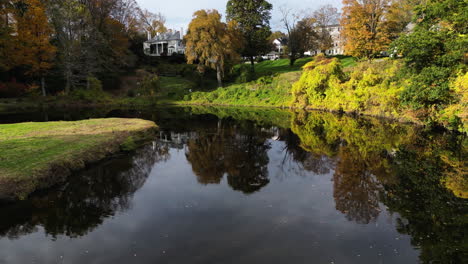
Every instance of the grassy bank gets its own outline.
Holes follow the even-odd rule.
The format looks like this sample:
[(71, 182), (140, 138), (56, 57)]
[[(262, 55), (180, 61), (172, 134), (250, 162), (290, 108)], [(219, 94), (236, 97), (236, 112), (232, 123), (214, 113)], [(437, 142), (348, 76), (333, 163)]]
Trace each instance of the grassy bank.
[(257, 80), (248, 83), (228, 85), (228, 86), (207, 92), (195, 92), (184, 96), (184, 100), (179, 103), (184, 104), (217, 105), (246, 106), (275, 107), (288, 107), (292, 98), (291, 90), (293, 85), (300, 77), (300, 72), (291, 72), (287, 73), (283, 73), (276, 76), (266, 76), (262, 77)]
[(15, 124), (0, 125), (0, 148), (2, 152), (0, 159), (0, 197), (6, 199), (23, 198), (35, 190), (49, 187), (65, 180), (71, 171), (83, 168), (88, 163), (98, 161), (113, 153), (133, 149), (157, 127), (153, 122), (137, 119), (116, 119), (96, 119), (72, 122), (19, 123)]
[[(302, 68), (314, 59), (310, 57), (298, 59), (291, 68), (288, 59), (283, 59), (272, 61), (266, 61), (256, 64), (255, 69), (256, 76), (260, 76), (256, 80), (249, 82), (238, 84), (229, 84), (225, 87), (210, 91), (200, 91), (188, 94), (178, 103), (182, 104), (211, 105), (240, 106), (279, 107), (290, 107), (293, 100), (292, 91), (293, 84), (300, 80), (302, 72)], [(350, 68), (356, 65), (356, 59), (346, 56), (340, 56), (336, 57), (342, 64), (344, 68)]]

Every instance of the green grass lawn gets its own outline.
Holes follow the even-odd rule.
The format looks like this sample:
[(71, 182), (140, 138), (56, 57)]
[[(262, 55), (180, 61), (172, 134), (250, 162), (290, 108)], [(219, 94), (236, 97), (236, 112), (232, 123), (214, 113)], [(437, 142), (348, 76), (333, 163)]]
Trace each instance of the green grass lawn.
[(49, 182), (49, 177), (62, 177), (70, 172), (70, 170), (82, 168), (86, 163), (100, 160), (109, 154), (125, 149), (130, 149), (157, 126), (152, 122), (138, 119), (124, 119), (113, 118), (109, 119), (98, 119), (70, 122), (23, 123), (0, 125), (0, 196), (7, 194), (23, 197), (33, 191), (44, 182)]
[(312, 57), (308, 57), (304, 58), (298, 59), (292, 67), (288, 64), (290, 63), (289, 59), (270, 60), (261, 62), (255, 65), (255, 70), (256, 74), (260, 76), (269, 75), (277, 73), (283, 73), (295, 71), (300, 71), (302, 67), (313, 59)]

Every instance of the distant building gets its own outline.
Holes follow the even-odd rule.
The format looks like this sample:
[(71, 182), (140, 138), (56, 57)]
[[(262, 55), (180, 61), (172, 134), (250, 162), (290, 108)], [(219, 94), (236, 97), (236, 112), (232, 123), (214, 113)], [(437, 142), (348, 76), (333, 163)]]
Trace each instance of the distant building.
[[(333, 25), (327, 26), (327, 30), (329, 31), (333, 41), (332, 46), (332, 47), (326, 50), (325, 53), (327, 55), (344, 55), (344, 43), (341, 34), (341, 26), (337, 24)], [(323, 51), (320, 50), (312, 50), (304, 53), (306, 54), (304, 55), (313, 56), (317, 55)]]
[(148, 41), (144, 42), (143, 47), (145, 55), (152, 56), (171, 56), (175, 54), (185, 54), (185, 47), (183, 41), (183, 36), (182, 31), (169, 31), (169, 32), (158, 34), (152, 38), (149, 35)]
[(277, 53), (282, 54), (284, 52), (284, 48), (287, 44), (287, 40), (284, 38), (278, 38), (273, 41), (273, 44), (275, 48), (275, 52), (279, 52)]

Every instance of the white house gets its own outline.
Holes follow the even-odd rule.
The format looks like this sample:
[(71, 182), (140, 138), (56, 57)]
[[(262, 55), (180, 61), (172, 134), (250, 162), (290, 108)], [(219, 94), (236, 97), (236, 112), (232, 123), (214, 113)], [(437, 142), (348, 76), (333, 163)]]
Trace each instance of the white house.
[(149, 35), (148, 41), (144, 42), (143, 47), (145, 55), (152, 56), (170, 56), (176, 54), (185, 54), (185, 47), (183, 43), (183, 35), (182, 31), (169, 31), (165, 33), (159, 34), (152, 38)]
[(275, 51), (279, 53), (280, 54), (282, 54), (284, 50), (284, 40), (280, 39), (275, 39), (273, 42), (274, 47), (275, 45)]
[[(327, 26), (327, 30), (329, 31), (333, 41), (332, 46), (332, 47), (325, 51), (326, 56), (327, 55), (344, 55), (344, 44), (341, 35), (341, 29), (340, 25), (336, 24), (337, 25), (333, 25)], [(305, 52), (305, 55), (310, 56), (318, 55), (322, 51), (320, 50), (313, 50), (311, 51)]]

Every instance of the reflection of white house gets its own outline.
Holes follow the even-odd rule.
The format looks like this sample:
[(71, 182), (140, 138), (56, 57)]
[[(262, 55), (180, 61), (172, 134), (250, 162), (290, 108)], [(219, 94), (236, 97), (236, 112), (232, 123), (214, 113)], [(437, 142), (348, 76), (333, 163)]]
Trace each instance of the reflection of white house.
[(169, 31), (169, 32), (158, 34), (153, 38), (151, 38), (143, 44), (144, 48), (144, 53), (149, 56), (168, 56), (176, 54), (185, 54), (185, 47), (183, 43), (183, 36), (181, 31)]
[[(325, 51), (326, 56), (327, 55), (344, 55), (344, 44), (342, 40), (341, 33), (341, 29), (340, 25), (331, 25), (327, 27), (328, 32), (329, 31), (333, 41), (332, 46), (332, 47)], [(305, 55), (312, 56), (317, 55), (322, 52), (319, 50), (313, 50), (305, 53)]]

